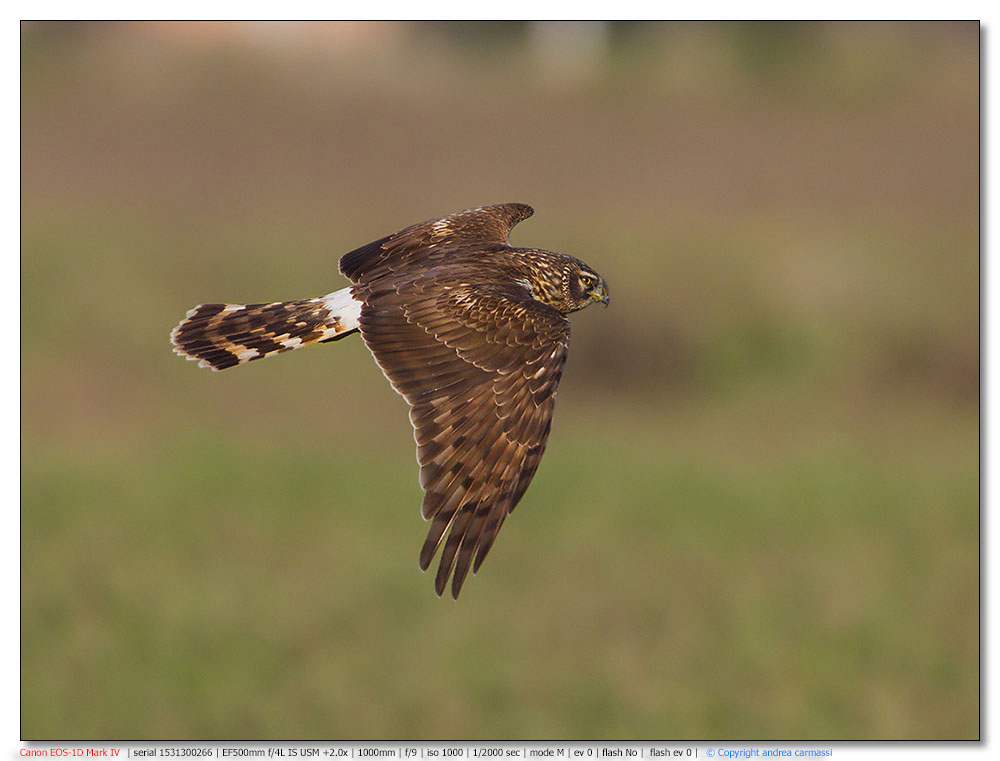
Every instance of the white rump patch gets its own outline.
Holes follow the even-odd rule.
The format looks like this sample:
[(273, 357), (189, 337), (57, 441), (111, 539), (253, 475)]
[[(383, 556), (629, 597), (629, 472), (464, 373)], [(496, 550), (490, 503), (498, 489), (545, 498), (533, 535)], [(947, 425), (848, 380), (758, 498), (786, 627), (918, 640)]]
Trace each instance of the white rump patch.
[(338, 323), (331, 333), (336, 334), (359, 328), (361, 310), (363, 303), (352, 296), (352, 287), (348, 287), (323, 296), (322, 299), (332, 318), (336, 318)]

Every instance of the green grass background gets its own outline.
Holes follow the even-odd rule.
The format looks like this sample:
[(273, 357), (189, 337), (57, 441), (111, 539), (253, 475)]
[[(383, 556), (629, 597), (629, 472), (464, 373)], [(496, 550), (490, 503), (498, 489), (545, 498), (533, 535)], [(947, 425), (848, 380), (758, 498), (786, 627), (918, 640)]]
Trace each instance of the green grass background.
[[(22, 436), (21, 719), (24, 739), (975, 739), (979, 732), (979, 494), (978, 27), (974, 24), (616, 24), (593, 57), (584, 34), (566, 45), (524, 24), (243, 25), (33, 23), (22, 26)], [(537, 208), (512, 241), (577, 254), (610, 281), (612, 306), (576, 314), (550, 447), (532, 486), (459, 602), (436, 598), (416, 559), (425, 531), (406, 409), (357, 339), (215, 375), (173, 356), (168, 331), (197, 302), (290, 299), (339, 288), (338, 255), (406, 224), (477, 204), (524, 201)]]

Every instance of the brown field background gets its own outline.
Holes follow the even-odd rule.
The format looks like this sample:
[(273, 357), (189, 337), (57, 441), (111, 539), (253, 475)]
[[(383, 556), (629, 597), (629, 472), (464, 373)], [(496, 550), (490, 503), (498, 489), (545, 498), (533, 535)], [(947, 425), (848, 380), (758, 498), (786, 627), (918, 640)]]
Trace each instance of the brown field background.
[[(979, 732), (979, 257), (979, 32), (977, 24), (33, 23), (22, 25), (22, 445), (21, 710), (23, 739), (975, 739)], [(460, 602), (436, 598), (416, 559), (425, 532), (406, 408), (355, 338), (213, 375), (172, 355), (167, 335), (188, 308), (205, 300), (263, 301), (319, 295), (341, 286), (338, 255), (411, 223), (482, 203), (530, 202), (537, 214), (514, 231), (512, 242), (576, 254), (608, 279), (612, 305), (578, 313), (549, 448), (534, 482)]]

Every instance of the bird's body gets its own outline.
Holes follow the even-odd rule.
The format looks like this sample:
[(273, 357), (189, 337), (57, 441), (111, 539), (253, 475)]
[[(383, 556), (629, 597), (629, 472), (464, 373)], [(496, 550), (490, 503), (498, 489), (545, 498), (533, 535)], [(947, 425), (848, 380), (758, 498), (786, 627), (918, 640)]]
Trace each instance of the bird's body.
[(449, 529), (434, 587), (441, 595), (453, 570), (452, 593), (456, 598), (469, 570), (478, 571), (502, 524), (522, 496), (538, 466), (549, 433), (556, 392), (567, 351), (569, 324), (566, 315), (596, 301), (609, 302), (604, 281), (577, 258), (535, 249), (511, 248), (506, 241), (511, 228), (533, 211), (521, 203), (471, 209), (407, 228), (342, 256), (339, 268), (354, 284), (321, 298), (253, 305), (207, 304), (194, 308), (170, 336), (178, 353), (214, 369), (222, 369), (318, 342), (333, 341), (359, 331), (390, 383), (409, 402), (424, 497), (421, 514), (433, 521), (419, 558), (425, 570)]

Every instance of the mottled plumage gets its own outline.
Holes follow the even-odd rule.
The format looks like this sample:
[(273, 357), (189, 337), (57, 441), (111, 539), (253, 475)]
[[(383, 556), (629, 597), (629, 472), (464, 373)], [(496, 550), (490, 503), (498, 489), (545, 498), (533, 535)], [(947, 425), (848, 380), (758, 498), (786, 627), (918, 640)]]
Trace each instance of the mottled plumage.
[(171, 335), (176, 352), (218, 370), (316, 342), (334, 341), (358, 330), (390, 383), (409, 403), (424, 496), (421, 513), (432, 523), (420, 554), (420, 567), (426, 570), (445, 539), (434, 587), (440, 596), (451, 576), (453, 597), (457, 597), (469, 571), (477, 572), (505, 519), (520, 500), (538, 467), (549, 433), (558, 384), (566, 357), (570, 329), (566, 315), (597, 301), (609, 303), (605, 281), (577, 258), (536, 249), (512, 248), (508, 243), (510, 228), (533, 213), (529, 205), (507, 204), (471, 209), (407, 228), (342, 256), (339, 269), (354, 285), (317, 299), (256, 305), (206, 304), (193, 309)]

